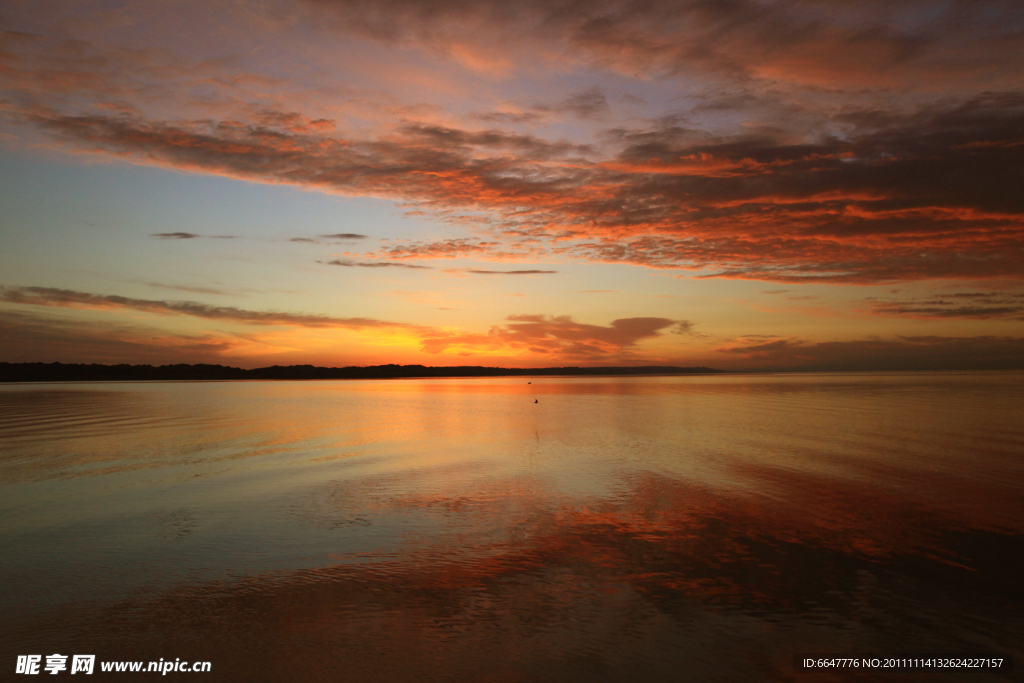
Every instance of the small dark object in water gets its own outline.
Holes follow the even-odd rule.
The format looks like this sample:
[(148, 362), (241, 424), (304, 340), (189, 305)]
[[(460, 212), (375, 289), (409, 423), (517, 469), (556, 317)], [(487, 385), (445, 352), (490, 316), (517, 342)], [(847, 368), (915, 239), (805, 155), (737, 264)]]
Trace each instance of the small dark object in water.
[(535, 404), (540, 402), (539, 401), (539, 400), (535, 399)]

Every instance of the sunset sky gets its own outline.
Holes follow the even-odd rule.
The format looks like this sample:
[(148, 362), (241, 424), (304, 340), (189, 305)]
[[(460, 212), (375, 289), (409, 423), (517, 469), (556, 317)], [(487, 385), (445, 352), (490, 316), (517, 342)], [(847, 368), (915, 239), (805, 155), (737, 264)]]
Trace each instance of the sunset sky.
[(1024, 369), (1024, 4), (1018, 0), (673, 0), (585, 2), (565, 0), (4, 0), (0, 16), (0, 362), (217, 363), (236, 366), (401, 364), (532, 366), (666, 364), (737, 369)]

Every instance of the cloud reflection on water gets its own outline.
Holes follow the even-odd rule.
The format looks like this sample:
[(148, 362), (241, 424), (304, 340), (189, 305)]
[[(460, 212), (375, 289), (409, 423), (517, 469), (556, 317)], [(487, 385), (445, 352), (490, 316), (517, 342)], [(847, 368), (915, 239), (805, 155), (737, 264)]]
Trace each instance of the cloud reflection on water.
[[(23, 583), (30, 592), (142, 576), (142, 587), (108, 591), (103, 599), (21, 602), (0, 635), (4, 650), (94, 652), (109, 659), (176, 657), (211, 660), (220, 680), (454, 680), (549, 681), (697, 680), (792, 680), (792, 652), (1018, 651), (1024, 595), (1015, 573), (1024, 558), (1024, 517), (1020, 509), (1022, 424), (1009, 410), (1021, 387), (1012, 378), (976, 375), (852, 376), (825, 376), (504, 381), (251, 383), (120, 385), (121, 391), (150, 393), (166, 421), (149, 425), (166, 450), (195, 451), (192, 463), (157, 458), (126, 481), (100, 471), (70, 479), (64, 495), (94, 495), (117, 480), (124, 490), (106, 499), (114, 508), (88, 539), (118, 545), (104, 552), (83, 543), (79, 556), (45, 564), (49, 579)], [(230, 459), (232, 470), (189, 479), (209, 466), (199, 445), (216, 434), (170, 418), (202, 413), (222, 429), (213, 457)], [(111, 391), (110, 406), (145, 412), (147, 401), (123, 402)], [(15, 544), (27, 564), (34, 551), (25, 530)], [(73, 442), (83, 454), (105, 442), (94, 437)], [(377, 440), (339, 460), (333, 458), (373, 435)], [(59, 522), (40, 534), (59, 543)]]

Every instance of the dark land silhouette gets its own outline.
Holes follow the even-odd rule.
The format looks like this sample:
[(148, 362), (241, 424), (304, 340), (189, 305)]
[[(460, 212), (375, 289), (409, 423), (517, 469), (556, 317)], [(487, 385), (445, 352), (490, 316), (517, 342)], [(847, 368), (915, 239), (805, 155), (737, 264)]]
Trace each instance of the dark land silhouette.
[(120, 364), (116, 365), (48, 363), (12, 363), (0, 362), (0, 382), (128, 381), (195, 380), (294, 380), (462, 377), (543, 376), (549, 375), (566, 376), (664, 375), (721, 373), (725, 371), (702, 367), (654, 366), (598, 367), (507, 368), (474, 366), (436, 367), (417, 365), (384, 365), (361, 367), (328, 368), (309, 365), (273, 366), (248, 370), (234, 367), (206, 364), (181, 364), (157, 366)]

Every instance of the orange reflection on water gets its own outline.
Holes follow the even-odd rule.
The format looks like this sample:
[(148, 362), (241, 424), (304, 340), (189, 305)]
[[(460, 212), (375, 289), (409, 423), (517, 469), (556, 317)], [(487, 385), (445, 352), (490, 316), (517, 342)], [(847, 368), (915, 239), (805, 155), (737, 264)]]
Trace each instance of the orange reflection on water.
[[(6, 472), (31, 472), (36, 478), (4, 519), (18, 584), (36, 595), (15, 604), (0, 637), (5, 652), (95, 651), (111, 660), (180, 656), (213, 661), (220, 680), (615, 680), (678, 680), (682, 668), (696, 680), (792, 680), (792, 652), (1019, 651), (1024, 595), (1016, 573), (1024, 557), (1024, 511), (1020, 507), (1024, 421), (1013, 407), (1022, 387), (1011, 379), (968, 376), (820, 376), (616, 379), (464, 380), (389, 382), (233, 383), (130, 386), (43, 397), (6, 424), (20, 458), (2, 462)], [(94, 593), (103, 581), (143, 584), (86, 605), (71, 599), (47, 608), (44, 598), (67, 584)], [(126, 481), (104, 471), (104, 454), (145, 442), (138, 477)], [(79, 527), (86, 501), (103, 494), (106, 517)], [(177, 533), (152, 536), (149, 520), (172, 520)], [(66, 507), (34, 513), (43, 492)], [(55, 562), (46, 544), (63, 548)], [(134, 463), (124, 452), (111, 462)]]
[[(930, 553), (962, 556), (976, 539), (887, 496), (852, 488), (821, 489), (822, 479), (793, 476), (788, 502), (731, 494), (690, 482), (650, 474), (630, 478), (616, 496), (582, 503), (561, 499), (532, 481), (492, 481), (479, 492), (396, 499), (388, 506), (350, 502), (371, 520), (383, 515), (434, 515), (452, 520), (434, 535), (407, 539), (398, 551), (366, 554), (320, 568), (179, 586), (151, 596), (144, 594), (107, 606), (74, 608), (17, 626), (17, 636), (42, 643), (39, 632), (56, 641), (142, 659), (181, 652), (215, 661), (225, 680), (325, 680), (341, 675), (350, 680), (392, 680), (408, 674), (422, 680), (475, 679), (535, 680), (538, 668), (571, 676), (571, 667), (586, 659), (611, 680), (628, 680), (639, 657), (654, 680), (670, 680), (672, 664), (686, 653), (700, 670), (722, 672), (722, 662), (707, 651), (738, 657), (727, 669), (737, 676), (785, 676), (792, 650), (835, 646), (836, 628), (852, 640), (843, 649), (891, 643), (921, 648), (931, 635), (902, 632), (906, 622), (879, 623), (879, 611), (907, 610), (910, 620), (928, 617), (928, 592), (945, 591), (945, 607), (991, 646), (1013, 647), (994, 630), (978, 629), (978, 610), (997, 593), (1020, 604), (1020, 591), (989, 557), (973, 557), (971, 570), (931, 559)], [(993, 554), (1022, 552), (1021, 537), (988, 533)], [(894, 593), (894, 575), (909, 571), (918, 585), (902, 594)], [(767, 615), (783, 629), (767, 641), (758, 620)], [(831, 501), (856, 496), (866, 504), (854, 509)], [(651, 641), (677, 644), (669, 649), (649, 647)], [(998, 618), (990, 606), (979, 618)]]

